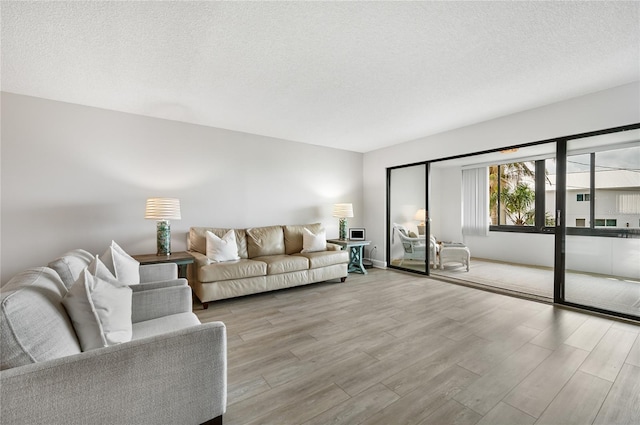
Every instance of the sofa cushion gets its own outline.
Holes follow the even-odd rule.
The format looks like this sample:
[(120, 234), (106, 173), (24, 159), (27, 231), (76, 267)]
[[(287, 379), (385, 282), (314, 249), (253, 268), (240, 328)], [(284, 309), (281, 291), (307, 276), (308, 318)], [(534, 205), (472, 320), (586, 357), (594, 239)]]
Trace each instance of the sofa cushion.
[(290, 255), (301, 252), (303, 248), (303, 229), (307, 228), (307, 229), (316, 235), (322, 228), (322, 223), (312, 223), (314, 224), (298, 225), (284, 225), (285, 253)]
[(0, 310), (0, 369), (6, 369), (80, 353), (81, 349), (73, 327), (61, 300), (68, 291), (57, 273), (49, 267), (40, 267), (26, 270), (16, 275), (2, 287)]
[(256, 261), (248, 259), (241, 259), (241, 260), (230, 262), (214, 263), (200, 267), (198, 274), (200, 282), (211, 282), (252, 277), (263, 276), (267, 275), (267, 263), (260, 261)]
[(301, 252), (312, 252), (325, 251), (327, 248), (326, 233), (325, 229), (322, 229), (316, 232), (317, 233), (312, 232), (305, 227), (303, 230), (303, 248)]
[(320, 252), (316, 252), (293, 254), (296, 256), (303, 256), (309, 259), (310, 269), (314, 269), (333, 265), (338, 264), (349, 263), (349, 255), (348, 251), (322, 251)]
[(269, 226), (265, 227), (259, 227), (246, 229), (248, 257), (252, 258), (271, 255), (280, 255), (285, 254), (284, 234), (282, 226)]
[(63, 300), (63, 304), (70, 316), (83, 351), (95, 349), (130, 341), (132, 337), (132, 324), (131, 320), (132, 304), (132, 290), (125, 284), (121, 283), (115, 278), (101, 261), (97, 258), (83, 272), (79, 278), (69, 290)]
[(140, 263), (128, 254), (113, 240), (102, 256), (102, 261), (119, 282), (127, 285), (140, 284), (140, 275), (139, 271)]
[(170, 332), (184, 329), (190, 327), (200, 325), (201, 323), (195, 314), (191, 312), (184, 312), (153, 319), (140, 322), (133, 324), (133, 340), (164, 334)]
[(85, 250), (81, 249), (76, 249), (65, 253), (60, 257), (50, 262), (48, 266), (57, 272), (68, 290), (78, 278), (83, 269), (87, 267), (94, 257), (92, 254)]
[(222, 262), (239, 260), (237, 245), (234, 230), (230, 230), (221, 238), (219, 237), (212, 232), (208, 231), (206, 233), (206, 255), (211, 262)]
[(290, 255), (273, 255), (269, 256), (257, 257), (252, 260), (261, 261), (267, 264), (267, 275), (272, 275), (305, 270), (309, 270), (309, 260), (305, 257)]
[[(199, 227), (191, 227), (189, 232), (188, 247), (189, 251), (194, 251), (206, 255), (206, 232), (209, 231), (221, 238), (231, 229), (225, 228)], [(238, 254), (240, 258), (248, 258), (247, 249), (246, 233), (244, 229), (233, 229), (235, 233), (236, 243), (238, 250)]]

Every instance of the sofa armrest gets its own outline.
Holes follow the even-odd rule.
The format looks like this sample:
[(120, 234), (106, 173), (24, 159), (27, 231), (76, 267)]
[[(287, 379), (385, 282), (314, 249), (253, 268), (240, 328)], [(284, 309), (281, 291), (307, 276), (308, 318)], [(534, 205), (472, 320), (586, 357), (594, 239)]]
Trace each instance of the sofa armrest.
[(178, 278), (178, 268), (176, 263), (160, 263), (158, 264), (151, 264), (139, 265), (140, 282), (142, 283), (173, 280)]
[(326, 246), (328, 251), (338, 251), (342, 250), (342, 247), (340, 245), (328, 242), (327, 242)]
[(163, 288), (175, 286), (188, 286), (188, 281), (184, 278), (179, 278), (177, 279), (167, 280), (136, 284), (137, 285), (130, 285), (130, 288), (135, 292), (143, 291), (147, 290)]
[(182, 330), (48, 361), (0, 371), (0, 415), (3, 424), (199, 424), (221, 415), (226, 411), (227, 385), (226, 330), (222, 322), (212, 322)]
[(134, 290), (132, 297), (132, 322), (136, 323), (157, 318), (179, 313), (192, 312), (192, 292), (190, 286), (185, 285), (181, 286), (173, 286), (149, 290)]
[(207, 256), (201, 253), (193, 251), (189, 252), (194, 258), (194, 263), (197, 268), (210, 264), (209, 260)]

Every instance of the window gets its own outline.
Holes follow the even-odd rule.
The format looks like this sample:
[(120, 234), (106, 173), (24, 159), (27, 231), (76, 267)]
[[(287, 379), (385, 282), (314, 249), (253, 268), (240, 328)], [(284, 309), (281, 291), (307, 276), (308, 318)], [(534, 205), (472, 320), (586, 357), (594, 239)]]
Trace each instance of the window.
[(489, 166), (490, 178), (490, 202), (491, 224), (496, 225), (534, 226), (535, 222), (535, 198), (536, 194), (535, 181), (535, 162), (515, 162), (498, 165)]
[[(638, 229), (637, 223), (640, 215), (640, 146), (637, 142), (613, 146), (597, 146), (572, 155), (571, 152), (567, 157), (567, 191), (576, 195), (567, 198), (567, 208), (566, 215), (569, 223), (575, 222), (575, 227), (600, 228)], [(575, 198), (575, 202), (568, 201)]]
[(490, 178), (490, 220), (493, 230), (506, 230), (519, 228), (525, 231), (541, 231), (546, 227), (555, 227), (555, 158), (533, 160), (493, 165), (489, 166)]

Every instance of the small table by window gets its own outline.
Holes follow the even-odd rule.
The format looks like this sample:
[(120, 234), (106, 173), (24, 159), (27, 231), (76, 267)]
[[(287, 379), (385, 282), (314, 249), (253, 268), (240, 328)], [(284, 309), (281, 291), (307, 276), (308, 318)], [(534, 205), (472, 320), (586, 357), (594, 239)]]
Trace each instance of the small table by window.
[(343, 250), (348, 249), (350, 254), (350, 259), (348, 267), (348, 272), (355, 272), (364, 274), (368, 274), (362, 262), (363, 256), (363, 248), (371, 243), (370, 241), (366, 241), (346, 239), (345, 240), (339, 239), (328, 239), (326, 242), (336, 244), (341, 246)]
[(194, 263), (195, 259), (189, 252), (183, 251), (181, 252), (175, 252), (170, 255), (161, 255), (151, 254), (135, 255), (131, 256), (138, 261), (142, 265), (147, 264), (170, 263), (175, 263), (178, 267), (178, 278), (187, 278), (187, 265)]

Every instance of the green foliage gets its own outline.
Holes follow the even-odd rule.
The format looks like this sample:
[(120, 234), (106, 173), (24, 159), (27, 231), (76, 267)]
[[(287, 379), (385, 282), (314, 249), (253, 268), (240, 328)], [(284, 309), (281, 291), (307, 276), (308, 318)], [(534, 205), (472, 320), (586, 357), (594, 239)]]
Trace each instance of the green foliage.
[[(526, 198), (531, 194), (535, 201), (535, 191), (528, 187), (523, 181), (523, 179), (534, 179), (533, 163), (521, 162), (518, 162), (489, 167), (490, 191), (490, 199), (491, 223), (498, 225), (498, 204), (501, 203), (501, 213), (511, 220), (513, 224), (520, 225), (535, 225), (535, 212), (530, 205), (524, 205)], [(518, 189), (521, 185), (526, 187), (530, 193), (525, 193), (523, 188)], [(498, 186), (501, 186), (500, 201), (498, 198)]]
[(501, 197), (501, 201), (508, 218), (516, 225), (530, 225), (534, 224), (535, 216), (535, 212), (532, 208), (535, 202), (535, 191), (530, 188), (526, 183), (519, 183), (513, 188), (508, 186), (502, 189)]

